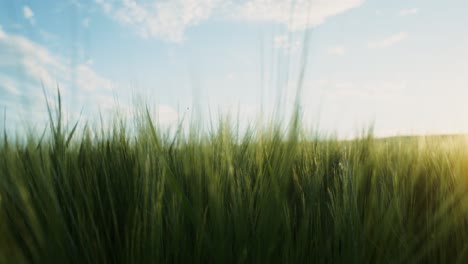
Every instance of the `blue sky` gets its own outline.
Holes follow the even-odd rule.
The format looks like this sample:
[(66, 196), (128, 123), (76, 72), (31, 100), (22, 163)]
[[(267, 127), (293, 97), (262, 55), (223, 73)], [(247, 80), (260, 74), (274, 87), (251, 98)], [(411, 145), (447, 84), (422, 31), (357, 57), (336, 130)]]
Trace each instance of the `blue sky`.
[[(377, 136), (404, 134), (451, 133), (468, 133), (468, 76), (468, 2), (460, 0), (180, 0), (88, 0), (40, 1), (0, 0), (0, 106), (7, 110), (8, 129), (14, 129), (25, 123), (44, 124), (46, 112), (42, 83), (51, 101), (58, 84), (64, 97), (67, 115), (74, 121), (81, 113), (83, 119), (95, 119), (99, 112), (106, 114), (115, 109), (131, 118), (136, 96), (151, 105), (162, 124), (173, 124), (183, 116), (190, 115), (195, 103), (200, 107), (203, 119), (208, 120), (208, 113), (238, 113), (243, 124), (258, 117), (261, 109), (267, 115), (276, 109), (278, 101), (288, 110), (294, 101), (302, 57), (307, 54), (307, 63), (301, 97), (305, 124), (329, 133), (334, 132), (343, 137), (350, 137), (373, 122)], [(305, 31), (309, 34), (308, 42), (302, 41)]]

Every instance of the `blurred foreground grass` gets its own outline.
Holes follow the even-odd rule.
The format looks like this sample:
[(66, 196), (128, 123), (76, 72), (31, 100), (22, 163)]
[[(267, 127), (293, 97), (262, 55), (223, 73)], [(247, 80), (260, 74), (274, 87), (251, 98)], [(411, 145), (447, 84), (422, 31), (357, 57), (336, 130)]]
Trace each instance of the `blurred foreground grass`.
[(11, 142), (6, 134), (0, 145), (0, 262), (5, 263), (362, 263), (465, 263), (468, 259), (468, 141), (466, 137), (421, 137), (374, 139), (370, 134), (359, 139), (344, 141), (332, 139), (308, 140), (295, 116), (288, 131), (276, 126), (261, 130), (251, 129), (239, 136), (228, 122), (222, 122), (214, 132), (199, 132), (194, 128), (188, 133), (164, 134), (146, 113), (135, 126), (137, 132), (130, 136), (122, 124), (118, 123), (108, 131), (97, 131), (87, 127), (72, 137), (75, 130), (65, 129), (60, 117), (52, 118), (48, 137), (30, 136), (26, 143)]

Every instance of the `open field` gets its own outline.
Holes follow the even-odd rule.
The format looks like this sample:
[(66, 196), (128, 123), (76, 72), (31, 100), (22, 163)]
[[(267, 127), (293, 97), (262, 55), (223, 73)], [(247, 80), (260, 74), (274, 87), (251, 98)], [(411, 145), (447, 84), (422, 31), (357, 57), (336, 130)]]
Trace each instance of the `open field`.
[(468, 0), (115, 0), (0, 0), (0, 264), (143, 264), (150, 263), (249, 264), (301, 263), (333, 264), (468, 264), (468, 121), (464, 114), (468, 112)]
[(135, 135), (131, 136), (119, 125), (105, 132), (86, 129), (72, 139), (72, 129), (65, 130), (59, 119), (53, 122), (48, 137), (30, 136), (26, 144), (14, 143), (5, 134), (0, 146), (0, 259), (2, 263), (311, 263), (465, 263), (468, 258), (468, 140), (465, 136), (417, 137), (375, 139), (370, 135), (352, 141), (326, 140), (307, 140), (297, 120), (286, 130), (273, 127), (259, 131), (254, 129), (238, 136), (229, 124), (223, 122), (215, 131), (198, 133), (192, 128), (191, 133), (168, 136), (158, 129), (149, 116), (142, 115)]

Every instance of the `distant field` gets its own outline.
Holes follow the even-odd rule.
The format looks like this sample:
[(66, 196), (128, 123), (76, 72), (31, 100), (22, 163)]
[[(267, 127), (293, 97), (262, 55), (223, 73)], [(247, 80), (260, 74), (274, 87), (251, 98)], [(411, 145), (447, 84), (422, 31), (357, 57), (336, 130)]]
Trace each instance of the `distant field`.
[(231, 126), (223, 122), (213, 133), (198, 132), (192, 129), (191, 133), (168, 136), (160, 131), (147, 115), (142, 117), (137, 134), (130, 136), (119, 125), (104, 133), (90, 129), (80, 131), (79, 138), (70, 137), (71, 129), (65, 130), (60, 122), (55, 121), (48, 137), (30, 136), (26, 144), (11, 142), (5, 134), (0, 144), (0, 259), (2, 263), (467, 263), (468, 259), (468, 139), (463, 136), (424, 137), (407, 137), (375, 139), (370, 135), (352, 141), (326, 140), (308, 140), (297, 122), (284, 132), (278, 128), (251, 130), (241, 135), (234, 134)]

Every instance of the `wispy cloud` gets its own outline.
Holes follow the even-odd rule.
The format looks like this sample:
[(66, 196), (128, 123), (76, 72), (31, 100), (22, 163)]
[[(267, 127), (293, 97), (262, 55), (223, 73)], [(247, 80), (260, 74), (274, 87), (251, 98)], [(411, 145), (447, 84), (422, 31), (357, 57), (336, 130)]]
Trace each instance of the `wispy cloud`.
[(395, 34), (383, 39), (369, 42), (368, 45), (369, 48), (373, 49), (377, 49), (386, 48), (394, 45), (408, 38), (409, 34), (406, 32), (401, 32), (396, 34)]
[(301, 45), (301, 41), (298, 40), (290, 37), (288, 34), (279, 34), (274, 37), (274, 47), (277, 49), (282, 50), (283, 53), (287, 55), (291, 55), (295, 54), (300, 51)]
[(119, 23), (136, 31), (143, 38), (157, 37), (172, 42), (183, 42), (185, 32), (188, 28), (193, 27), (213, 17), (229, 20), (249, 22), (271, 23), (285, 25), (289, 31), (302, 30), (322, 24), (328, 18), (334, 16), (361, 5), (366, 0), (346, 0), (308, 1), (286, 0), (249, 0), (245, 1), (227, 0), (184, 0), (162, 1), (149, 0), (145, 1), (123, 0), (116, 1), (106, 0), (95, 0), (106, 14)]
[(25, 19), (27, 19), (33, 26), (35, 23), (34, 14), (32, 10), (29, 6), (25, 5), (27, 6), (23, 6), (23, 15)]
[(181, 42), (184, 37), (184, 33), (187, 28), (194, 26), (209, 18), (214, 8), (220, 4), (223, 0), (185, 0), (163, 1), (154, 1), (138, 2), (131, 0), (124, 0), (116, 2), (112, 2), (107, 0), (95, 0), (103, 9), (105, 13), (123, 25), (131, 28), (137, 32), (142, 38), (156, 37), (174, 42)]
[(333, 46), (335, 47), (331, 47), (328, 49), (328, 53), (332, 55), (339, 56), (341, 56), (345, 54), (346, 52), (346, 48), (343, 46)]
[[(64, 109), (66, 116), (75, 118), (79, 116), (80, 108), (85, 106), (85, 112), (94, 114), (99, 109), (106, 115), (117, 111), (130, 120), (135, 117), (131, 107), (125, 102), (119, 102), (116, 97), (118, 85), (111, 80), (102, 76), (92, 68), (93, 64), (92, 59), (70, 68), (70, 61), (52, 52), (43, 46), (22, 36), (4, 31), (0, 24), (0, 50), (5, 51), (0, 62), (0, 93), (4, 96), (0, 96), (0, 105), (5, 106), (32, 122), (41, 123), (47, 119), (45, 97), (53, 106), (55, 101), (54, 95), (58, 85), (64, 102), (72, 102), (77, 109)], [(176, 122), (179, 116), (177, 111), (169, 105), (161, 104), (156, 106), (156, 112), (160, 124), (172, 124)], [(48, 95), (44, 97), (42, 85)], [(3, 74), (15, 71), (15, 74)]]
[(401, 99), (401, 96), (405, 95), (408, 86), (406, 81), (399, 80), (377, 81), (378, 82), (361, 81), (356, 83), (345, 81), (327, 80), (327, 82), (322, 84), (328, 88), (324, 91), (329, 95), (334, 96), (362, 98), (370, 98), (377, 99), (380, 101), (389, 101)]
[(83, 19), (82, 23), (83, 27), (88, 28), (90, 24), (90, 19), (91, 18), (87, 17)]
[[(17, 72), (13, 75), (0, 75), (0, 89), (8, 94), (8, 96), (22, 96), (26, 100), (32, 103), (29, 107), (44, 107), (41, 100), (37, 99), (43, 97), (42, 86), (51, 94), (55, 93), (54, 91), (58, 85), (64, 98), (83, 98), (94, 100), (98, 95), (105, 96), (110, 96), (113, 90), (116, 86), (112, 81), (98, 74), (87, 64), (79, 64), (74, 67), (70, 67), (70, 62), (63, 58), (50, 52), (47, 48), (22, 36), (17, 35), (6, 32), (0, 26), (0, 50), (5, 51), (0, 62), (0, 72)], [(82, 104), (86, 102), (82, 100), (75, 103)], [(94, 103), (98, 106), (98, 101)]]
[(42, 39), (48, 42), (54, 42), (58, 40), (58, 37), (56, 35), (42, 29), (39, 29), (38, 32)]
[(0, 90), (2, 90), (4, 95), (5, 94), (16, 95), (21, 95), (21, 93), (18, 87), (19, 86), (17, 82), (12, 78), (2, 74), (0, 74)]
[(233, 17), (243, 21), (266, 22), (285, 25), (291, 31), (301, 30), (313, 27), (322, 24), (327, 19), (351, 9), (358, 7), (366, 1), (364, 0), (338, 0), (316, 1), (279, 0), (251, 0), (238, 4), (233, 0), (230, 8), (233, 13)]
[[(21, 69), (30, 82), (37, 84), (43, 83), (48, 87), (55, 87), (57, 82), (67, 85), (71, 82), (71, 71), (75, 69), (69, 67), (69, 62), (58, 56), (53, 54), (43, 46), (18, 35), (10, 34), (0, 30), (0, 49), (8, 51), (5, 55), (0, 63), (0, 67), (7, 68), (16, 65)], [(108, 90), (112, 89), (113, 85), (111, 81), (98, 75), (87, 64), (80, 64), (75, 67), (76, 80), (79, 89), (88, 90), (104, 89)]]
[(400, 16), (404, 16), (417, 15), (419, 12), (420, 11), (419, 8), (412, 8), (408, 9), (404, 9), (399, 11), (398, 15)]

